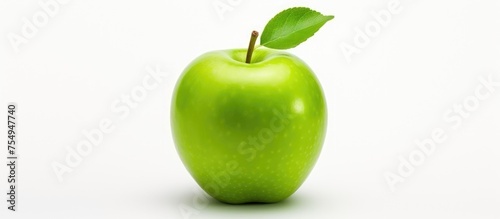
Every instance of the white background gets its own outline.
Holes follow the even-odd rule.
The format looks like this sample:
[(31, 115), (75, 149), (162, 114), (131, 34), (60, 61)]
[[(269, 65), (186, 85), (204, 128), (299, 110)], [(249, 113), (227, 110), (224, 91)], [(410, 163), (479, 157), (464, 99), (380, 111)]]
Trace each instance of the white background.
[[(443, 116), (455, 106), (473, 97), (482, 77), (500, 81), (500, 3), (493, 1), (440, 0), (400, 1), (400, 13), (392, 15), (390, 22), (369, 38), (370, 42), (347, 60), (340, 47), (343, 43), (354, 45), (356, 28), (363, 29), (377, 20), (370, 13), (386, 10), (391, 0), (289, 1), (210, 0), (206, 1), (93, 1), (73, 0), (60, 5), (59, 10), (16, 52), (8, 37), (11, 33), (21, 35), (24, 17), (29, 20), (42, 10), (38, 1), (2, 0), (0, 4), (0, 72), (1, 134), (1, 201), (0, 218), (181, 218), (180, 206), (196, 210), (192, 218), (369, 218), (500, 218), (500, 115), (500, 86), (477, 105), (456, 129), (452, 128), (456, 123), (444, 121)], [(305, 183), (289, 200), (273, 205), (230, 206), (202, 198), (199, 206), (192, 200), (202, 197), (202, 193), (177, 156), (170, 132), (169, 110), (171, 95), (175, 81), (187, 64), (200, 54), (213, 50), (246, 47), (251, 30), (262, 30), (269, 19), (281, 10), (293, 6), (306, 6), (337, 17), (307, 42), (290, 51), (309, 64), (323, 85), (329, 108), (328, 133), (317, 165)], [(18, 210), (15, 214), (6, 210), (6, 113), (8, 101), (18, 102), (20, 157)], [(53, 162), (63, 162), (69, 150), (85, 139), (81, 132), (97, 128), (101, 119), (111, 119), (115, 128), (88, 156), (59, 182), (51, 166)], [(405, 160), (418, 149), (414, 141), (431, 137), (435, 128), (442, 128), (447, 138), (392, 191), (384, 176), (388, 172), (397, 173), (401, 155)], [(146, 66), (158, 67), (168, 76), (122, 119), (112, 109), (113, 103), (138, 88), (147, 74)], [(218, 1), (233, 10), (218, 14), (212, 5)]]

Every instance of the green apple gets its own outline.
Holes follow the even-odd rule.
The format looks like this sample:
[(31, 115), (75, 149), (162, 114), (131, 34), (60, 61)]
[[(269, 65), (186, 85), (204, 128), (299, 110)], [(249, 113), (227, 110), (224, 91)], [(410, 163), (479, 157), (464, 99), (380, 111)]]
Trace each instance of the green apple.
[(320, 153), (325, 136), (327, 121), (327, 112), (325, 98), (319, 82), (312, 71), (302, 60), (287, 52), (260, 47), (253, 51), (253, 57), (250, 64), (245, 62), (246, 49), (227, 50), (208, 52), (195, 59), (184, 71), (177, 82), (173, 95), (171, 107), (171, 123), (173, 136), (178, 153), (185, 166), (195, 180), (209, 195), (222, 202), (234, 204), (255, 202), (264, 203), (278, 202), (292, 195), (303, 183), (312, 169)]

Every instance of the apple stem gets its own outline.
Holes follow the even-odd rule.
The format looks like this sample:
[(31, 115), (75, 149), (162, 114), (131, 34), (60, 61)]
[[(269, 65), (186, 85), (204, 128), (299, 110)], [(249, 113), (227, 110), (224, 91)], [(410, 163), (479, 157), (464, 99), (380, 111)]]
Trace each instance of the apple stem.
[(252, 55), (254, 50), (256, 41), (259, 35), (259, 32), (256, 31), (252, 31), (250, 41), (247, 52), (246, 61), (246, 63), (250, 64), (251, 62)]

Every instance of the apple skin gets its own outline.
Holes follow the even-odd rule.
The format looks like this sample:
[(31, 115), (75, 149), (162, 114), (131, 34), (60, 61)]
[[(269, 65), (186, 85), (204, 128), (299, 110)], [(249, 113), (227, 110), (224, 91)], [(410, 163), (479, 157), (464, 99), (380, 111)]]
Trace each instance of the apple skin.
[(319, 82), (310, 68), (300, 59), (286, 52), (264, 48), (258, 48), (254, 52), (251, 64), (244, 63), (246, 49), (225, 50), (209, 52), (195, 59), (184, 71), (177, 82), (173, 95), (171, 107), (171, 127), (177, 151), (186, 168), (203, 190), (219, 201), (232, 204), (253, 203), (271, 203), (283, 200), (293, 194), (305, 180), (312, 169), (320, 153), (326, 132), (327, 118), (326, 102)]

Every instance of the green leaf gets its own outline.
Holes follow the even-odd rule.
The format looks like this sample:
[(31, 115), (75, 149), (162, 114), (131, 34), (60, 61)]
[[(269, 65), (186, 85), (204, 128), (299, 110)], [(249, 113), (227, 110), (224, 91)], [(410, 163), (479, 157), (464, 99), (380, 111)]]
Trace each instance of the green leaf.
[(277, 49), (289, 49), (297, 46), (312, 36), (328, 21), (334, 18), (334, 16), (325, 16), (318, 12), (305, 7), (296, 7), (294, 8), (287, 9), (279, 13), (267, 23), (266, 27), (265, 27), (260, 39), (260, 45), (270, 48)]

